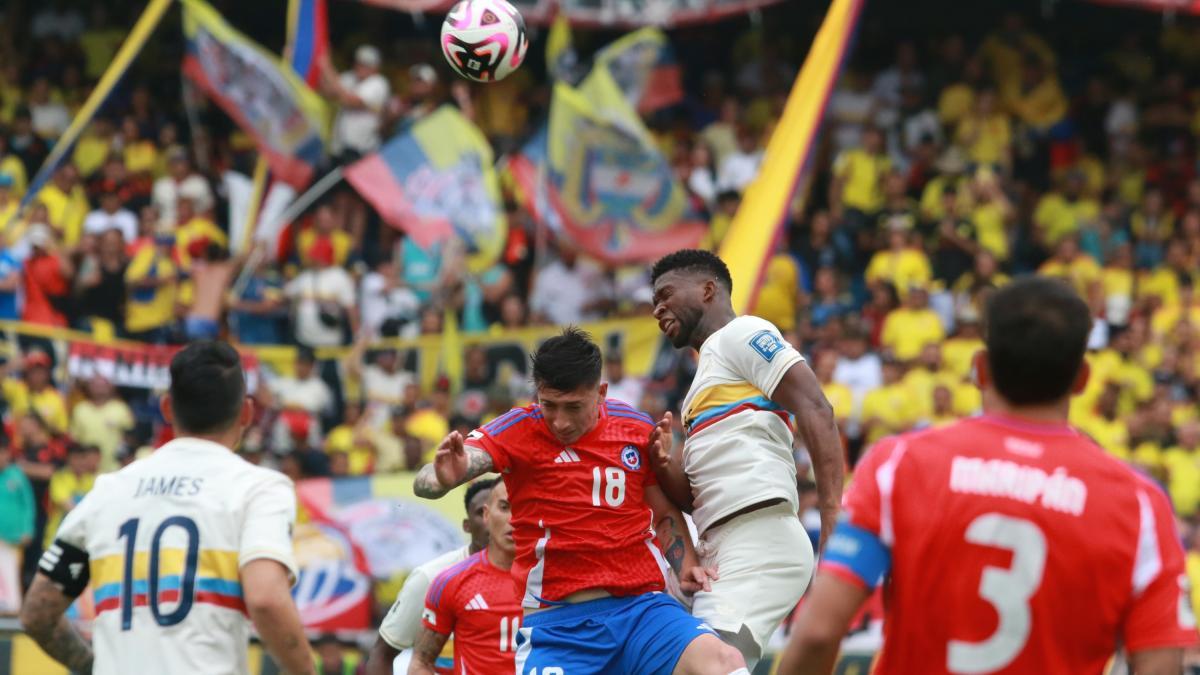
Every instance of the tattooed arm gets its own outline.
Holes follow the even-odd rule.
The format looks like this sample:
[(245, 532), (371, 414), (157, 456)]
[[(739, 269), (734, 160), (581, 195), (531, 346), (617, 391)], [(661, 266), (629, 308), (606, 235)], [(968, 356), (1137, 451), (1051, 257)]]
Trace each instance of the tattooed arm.
[(430, 499), (440, 498), (452, 489), (480, 475), (494, 470), (492, 457), (486, 452), (475, 447), (465, 446), (462, 435), (455, 430), (445, 438), (438, 448), (434, 463), (422, 467), (414, 481), (414, 493), (420, 497)]
[(23, 602), (20, 612), (20, 619), (25, 632), (49, 655), (75, 673), (86, 675), (92, 673), (93, 655), (91, 647), (65, 618), (64, 614), (72, 601), (56, 584), (43, 574), (37, 573)]
[(413, 647), (413, 653), (407, 675), (435, 675), (434, 666), (449, 636), (441, 634), (422, 625), (420, 629)]
[(644, 496), (646, 503), (652, 510), (658, 542), (664, 557), (680, 582), (680, 590), (689, 596), (700, 590), (710, 591), (711, 587), (709, 581), (717, 578), (716, 571), (702, 567), (694, 548), (689, 530), (681, 512), (667, 497), (659, 486), (653, 485), (645, 488)]

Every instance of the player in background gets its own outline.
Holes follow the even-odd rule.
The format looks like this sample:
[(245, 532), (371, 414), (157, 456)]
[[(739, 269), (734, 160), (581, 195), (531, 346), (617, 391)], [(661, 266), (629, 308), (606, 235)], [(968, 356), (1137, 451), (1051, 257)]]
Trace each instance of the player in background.
[(681, 450), (672, 448), (671, 414), (664, 416), (651, 436), (652, 455), (662, 488), (682, 510), (691, 514), (699, 533), (698, 551), (702, 566), (719, 570), (720, 579), (694, 597), (693, 614), (715, 628), (725, 640), (739, 649), (752, 669), (774, 631), (795, 607), (813, 573), (813, 547), (797, 515), (799, 504), (791, 415), (813, 460), (821, 517), (821, 543), (833, 531), (842, 488), (844, 455), (836, 421), (818, 380), (805, 361), (771, 323), (754, 316), (736, 316), (731, 304), (732, 279), (727, 267), (714, 253), (685, 249), (661, 258), (653, 268), (654, 314), (660, 328), (676, 348), (691, 347), (699, 351), (697, 370), (680, 412), (687, 437)]
[[(310, 648), (289, 589), (297, 576), (292, 547), (296, 495), (291, 481), (281, 473), (255, 466), (233, 454), (253, 416), (253, 404), (245, 397), (245, 380), (238, 353), (226, 343), (204, 341), (191, 343), (171, 360), (169, 394), (162, 400), (162, 414), (174, 428), (176, 438), (145, 458), (97, 479), (93, 490), (64, 518), (52, 546), (44, 554), (20, 612), (24, 629), (46, 652), (76, 673), (119, 674), (248, 674), (249, 617), (271, 656), (287, 673), (306, 674), (315, 672)], [(66, 609), (91, 581), (97, 614), (92, 628), (96, 656), (63, 616)]]
[[(379, 627), (379, 637), (372, 648), (366, 669), (366, 675), (391, 675), (395, 672), (406, 673), (412, 656), (411, 650), (420, 627), (426, 594), (434, 578), (443, 571), (463, 561), (488, 547), (488, 528), (484, 520), (484, 509), (493, 487), (499, 482), (499, 478), (482, 478), (471, 483), (467, 488), (464, 499), (467, 515), (462, 524), (463, 530), (470, 535), (470, 542), (465, 546), (442, 555), (413, 569), (406, 578), (396, 600)], [(445, 657), (436, 661), (434, 668), (439, 675), (449, 675), (453, 673), (451, 659)]]
[(1120, 645), (1137, 675), (1177, 675), (1182, 669), (1182, 647), (1197, 644), (1196, 624), (1188, 605), (1183, 552), (1168, 499), (1158, 486), (1102, 449), (1067, 423), (1070, 397), (1083, 389), (1089, 372), (1083, 356), (1092, 322), (1087, 305), (1064, 282), (1028, 276), (998, 290), (987, 306), (985, 348), (974, 361), (977, 382), (983, 391), (984, 415), (947, 426), (884, 439), (869, 450), (857, 468), (845, 502), (845, 517), (826, 548), (820, 574), (801, 608), (779, 674), (830, 674), (849, 620), (875, 587), (885, 580), (885, 639), (875, 673), (1048, 673), (1099, 674)]
[(486, 673), (490, 675), (509, 675), (513, 673), (518, 631), (521, 624), (522, 610), (510, 571), (515, 553), (515, 545), (512, 533), (510, 503), (505, 485), (500, 483), (490, 490), (484, 514), (489, 535), (487, 548), (440, 573), (430, 587), (425, 599), (421, 627), (415, 641), (409, 675), (435, 675), (435, 661), (453, 632), (453, 673)]
[(531, 357), (538, 404), (515, 409), (470, 433), (466, 441), (454, 431), (441, 443), (434, 463), (421, 468), (413, 487), (421, 497), (437, 498), (459, 484), (485, 472), (500, 471), (509, 494), (517, 553), (511, 570), (525, 613), (516, 656), (516, 671), (522, 675), (564, 673), (583, 675), (615, 673), (747, 674), (741, 656), (664, 592), (669, 563), (686, 594), (708, 586), (708, 572), (698, 566), (682, 514), (665, 498), (645, 460), (652, 419), (623, 403), (606, 399), (607, 384), (601, 381), (601, 354), (598, 346), (581, 330), (570, 328), (544, 342)]

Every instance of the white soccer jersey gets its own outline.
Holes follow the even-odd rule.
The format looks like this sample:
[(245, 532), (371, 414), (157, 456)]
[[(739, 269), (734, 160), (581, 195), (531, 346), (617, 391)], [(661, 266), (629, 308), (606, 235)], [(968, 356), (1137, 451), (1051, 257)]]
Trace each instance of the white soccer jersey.
[(682, 418), (687, 435), (682, 462), (693, 490), (695, 523), (701, 534), (717, 520), (755, 503), (781, 498), (798, 508), (795, 465), (792, 454), (793, 435), (787, 411), (769, 399), (786, 372), (803, 358), (770, 322), (754, 316), (739, 316), (707, 338), (701, 347), (696, 374), (682, 405)]
[(87, 553), (97, 616), (93, 628), (96, 675), (161, 674), (246, 674), (249, 627), (240, 581), (240, 568), (250, 561), (265, 558), (280, 561), (296, 579), (291, 536), (295, 517), (295, 492), (291, 481), (283, 474), (250, 464), (219, 444), (192, 438), (180, 438), (116, 473), (99, 476), (92, 491), (64, 519), (56, 538)]
[(406, 579), (395, 601), (379, 627), (379, 633), (383, 640), (397, 650), (404, 650), (412, 647), (421, 624), (422, 612), (425, 606), (426, 594), (434, 578), (444, 570), (467, 559), (471, 555), (469, 545), (442, 555), (413, 569)]

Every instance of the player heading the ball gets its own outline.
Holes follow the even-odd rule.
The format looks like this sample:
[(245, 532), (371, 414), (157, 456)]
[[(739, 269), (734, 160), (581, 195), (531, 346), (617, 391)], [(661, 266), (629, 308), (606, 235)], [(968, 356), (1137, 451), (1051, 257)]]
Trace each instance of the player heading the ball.
[(418, 496), (436, 498), (469, 479), (490, 471), (500, 471), (510, 496), (516, 553), (511, 572), (525, 614), (516, 645), (515, 671), (521, 675), (598, 675), (612, 673), (720, 675), (747, 673), (741, 656), (663, 590), (672, 570), (686, 595), (710, 588), (714, 573), (699, 566), (681, 513), (663, 494), (647, 461), (647, 447), (654, 424), (649, 416), (620, 401), (606, 399), (608, 384), (601, 381), (601, 351), (586, 333), (573, 327), (544, 342), (532, 357), (538, 403), (510, 411), (470, 433), (466, 439), (454, 431), (441, 443), (434, 463), (421, 468), (413, 487)]

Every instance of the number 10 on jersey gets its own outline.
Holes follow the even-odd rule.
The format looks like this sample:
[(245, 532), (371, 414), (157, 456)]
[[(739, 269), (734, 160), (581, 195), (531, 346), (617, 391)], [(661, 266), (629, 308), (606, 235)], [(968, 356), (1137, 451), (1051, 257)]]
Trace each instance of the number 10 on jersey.
[(592, 506), (601, 506), (601, 496), (609, 507), (618, 507), (624, 503), (626, 481), (625, 471), (616, 467), (607, 467), (602, 470), (598, 466), (593, 468)]

